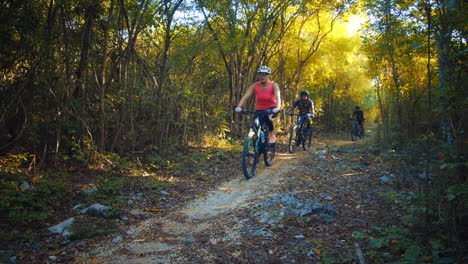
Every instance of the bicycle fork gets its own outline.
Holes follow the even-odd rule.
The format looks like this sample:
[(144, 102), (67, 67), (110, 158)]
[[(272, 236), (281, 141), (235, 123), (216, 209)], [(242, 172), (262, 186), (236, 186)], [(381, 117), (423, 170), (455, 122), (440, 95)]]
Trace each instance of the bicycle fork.
[[(260, 141), (263, 140), (262, 135), (264, 136), (262, 132), (258, 129), (250, 128), (248, 135), (248, 136), (252, 141), (255, 145), (254, 146), (254, 153), (257, 154), (259, 153), (259, 149)], [(257, 140), (253, 140), (256, 138), (257, 138)]]

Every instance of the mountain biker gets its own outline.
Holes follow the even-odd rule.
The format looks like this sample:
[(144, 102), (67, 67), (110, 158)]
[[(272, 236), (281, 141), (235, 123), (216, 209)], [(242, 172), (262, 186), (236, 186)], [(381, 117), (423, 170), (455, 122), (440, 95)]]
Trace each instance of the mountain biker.
[[(281, 106), (281, 102), (280, 91), (279, 86), (274, 81), (269, 81), (269, 77), (271, 73), (271, 69), (266, 66), (260, 66), (257, 70), (258, 77), (259, 81), (254, 83), (248, 88), (235, 109), (236, 112), (241, 112), (242, 108), (250, 97), (255, 93), (256, 99), (256, 111), (262, 111), (271, 109), (273, 114), (268, 116), (270, 117), (265, 120), (271, 132), (273, 131), (274, 127), (273, 125), (272, 118), (275, 117), (280, 110)], [(276, 136), (272, 132), (268, 141), (271, 143), (275, 142)]]
[(291, 107), (291, 111), (293, 111), (297, 106), (299, 110), (299, 118), (301, 123), (304, 122), (306, 123), (306, 134), (310, 133), (310, 129), (312, 118), (314, 117), (315, 113), (314, 103), (309, 99), (309, 93), (306, 89), (300, 93), (300, 99), (296, 100)]
[(360, 105), (356, 105), (355, 108), (355, 110), (351, 116), (351, 118), (355, 117), (363, 132), (364, 132), (364, 124), (365, 122), (364, 113), (361, 109)]

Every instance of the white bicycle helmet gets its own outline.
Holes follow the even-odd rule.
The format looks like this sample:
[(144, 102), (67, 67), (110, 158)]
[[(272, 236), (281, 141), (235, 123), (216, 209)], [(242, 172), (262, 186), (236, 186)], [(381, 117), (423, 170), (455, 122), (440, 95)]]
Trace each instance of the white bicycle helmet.
[(271, 74), (271, 69), (269, 67), (265, 66), (260, 66), (257, 71), (257, 73), (264, 73)]

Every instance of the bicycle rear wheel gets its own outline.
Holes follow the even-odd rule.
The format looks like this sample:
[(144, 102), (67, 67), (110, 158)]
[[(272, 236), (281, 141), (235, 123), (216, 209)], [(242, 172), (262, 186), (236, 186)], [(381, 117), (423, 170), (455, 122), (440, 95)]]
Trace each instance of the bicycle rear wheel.
[(292, 126), (290, 130), (289, 147), (289, 151), (290, 153), (294, 153), (296, 151), (298, 144), (299, 146), (298, 139), (298, 134), (299, 132), (297, 127), (297, 130), (295, 126)]
[(242, 167), (243, 173), (246, 179), (248, 179), (252, 178), (255, 174), (256, 167), (258, 162), (258, 159), (259, 155), (257, 149), (256, 151), (257, 140), (259, 140), (255, 137), (251, 139), (248, 135), (245, 139), (243, 147), (242, 158)]

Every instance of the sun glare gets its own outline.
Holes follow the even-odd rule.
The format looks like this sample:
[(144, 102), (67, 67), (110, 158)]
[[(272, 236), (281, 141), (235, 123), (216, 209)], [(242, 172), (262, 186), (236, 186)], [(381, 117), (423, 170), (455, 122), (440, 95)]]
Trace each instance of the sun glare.
[(364, 22), (364, 17), (363, 19), (362, 15), (354, 15), (349, 18), (349, 22), (347, 23), (347, 27), (348, 35), (351, 36), (355, 35), (361, 28), (362, 23)]

